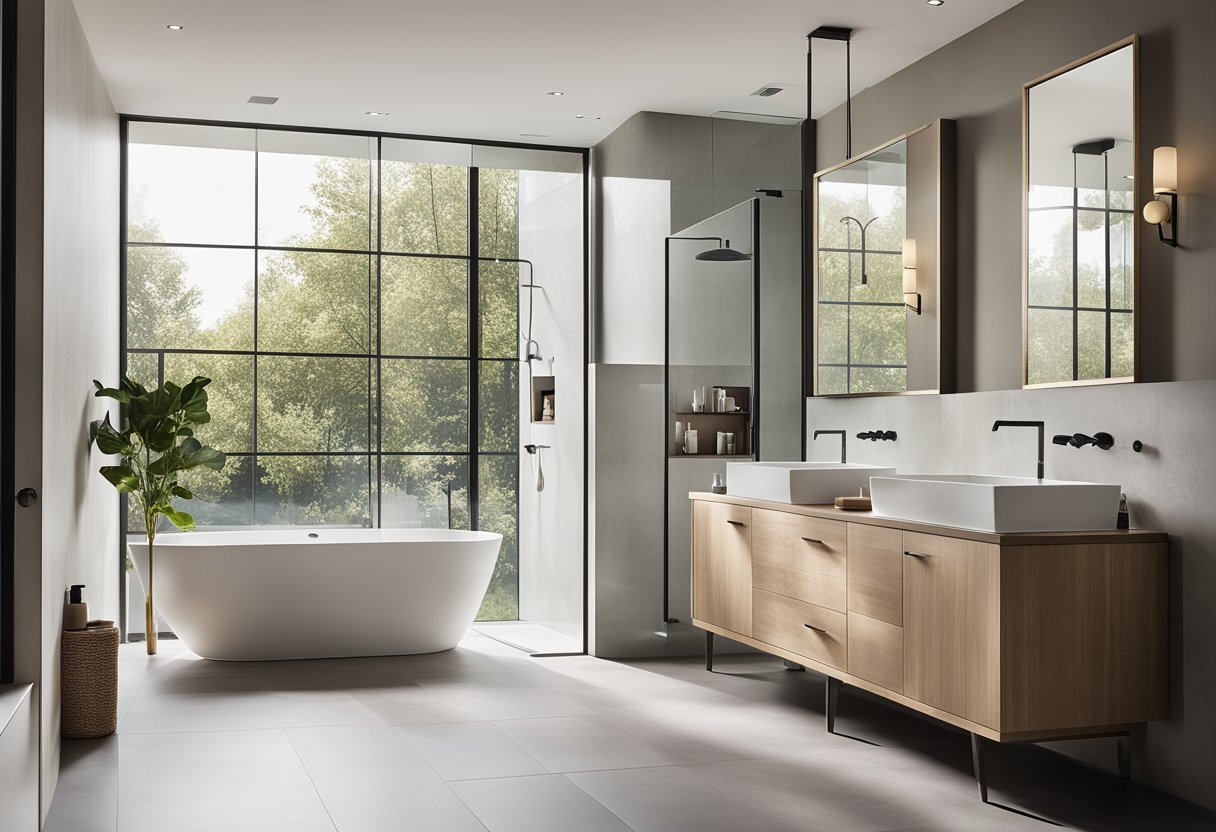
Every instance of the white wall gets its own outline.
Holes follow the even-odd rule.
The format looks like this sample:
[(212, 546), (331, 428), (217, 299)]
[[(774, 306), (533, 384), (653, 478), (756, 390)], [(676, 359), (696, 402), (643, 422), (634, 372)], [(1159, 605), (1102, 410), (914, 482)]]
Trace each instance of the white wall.
[(38, 768), (37, 763), (39, 738), (36, 710), (31, 700), (32, 692), (30, 685), (0, 686), (0, 829), (16, 832), (32, 832), (38, 828)]
[(69, 583), (85, 583), (93, 617), (117, 617), (117, 496), (95, 470), (102, 458), (87, 451), (88, 420), (100, 417), (106, 407), (91, 397), (91, 378), (116, 381), (118, 369), (118, 226), (119, 158), (117, 118), (94, 63), (71, 0), (27, 0), (19, 5), (18, 182), (17, 367), (18, 409), (16, 471), (18, 487), (31, 486), (40, 492), (38, 507), (18, 510), (15, 526), (17, 549), (17, 680), (35, 683), (40, 731), (41, 812), (44, 819), (57, 783), (59, 756), (59, 664), (63, 589)]
[[(661, 254), (666, 236), (671, 233), (671, 183), (667, 180), (604, 176), (599, 181), (599, 244), (601, 281), (596, 314), (599, 349), (596, 362), (607, 364), (662, 364), (664, 352), (664, 320), (661, 296), (664, 278), (664, 266)], [(660, 303), (654, 303), (656, 286), (660, 296)]]
[[(1128, 496), (1133, 526), (1164, 531), (1170, 535), (1169, 576), (1169, 718), (1136, 733), (1133, 749), (1135, 778), (1215, 809), (1216, 798), (1210, 788), (1216, 773), (1216, 713), (1210, 693), (1216, 689), (1216, 668), (1210, 635), (1216, 631), (1216, 518), (1209, 496), (1216, 492), (1216, 446), (1210, 440), (1216, 405), (1216, 380), (945, 395), (808, 400), (808, 430), (845, 428), (851, 437), (861, 430), (888, 429), (898, 432), (897, 442), (849, 442), (849, 461), (896, 465), (900, 473), (969, 473), (1034, 476), (1037, 456), (1035, 430), (1025, 429), (990, 430), (995, 419), (1042, 420), (1047, 423), (1046, 474), (1049, 478), (1120, 483)], [(1107, 431), (1117, 439), (1112, 451), (1051, 445), (1051, 435)], [(1115, 757), (1107, 742), (1059, 744), (1066, 753), (1081, 755), (1096, 765), (1110, 767)], [(838, 459), (838, 443), (820, 441), (809, 448), (810, 459)], [(1145, 443), (1139, 455), (1130, 448), (1135, 439)]]
[[(553, 446), (541, 452), (545, 481), (544, 492), (536, 492), (538, 458), (520, 450), (519, 535), (519, 618), (547, 626), (581, 642), (583, 626), (584, 356), (583, 182), (581, 174), (519, 171), (520, 257), (534, 262), (535, 280), (544, 290), (534, 290), (533, 334), (544, 360), (532, 362), (533, 374), (555, 376), (555, 423), (531, 425), (529, 369), (525, 363), (520, 366), (521, 443)], [(528, 292), (521, 291), (521, 338), (526, 332)]]

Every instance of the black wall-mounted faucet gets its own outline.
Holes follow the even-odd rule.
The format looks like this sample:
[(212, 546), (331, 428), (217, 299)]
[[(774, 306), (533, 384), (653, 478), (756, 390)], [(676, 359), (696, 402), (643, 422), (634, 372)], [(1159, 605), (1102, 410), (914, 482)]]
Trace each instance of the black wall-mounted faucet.
[(839, 435), (841, 443), (841, 464), (847, 463), (847, 450), (846, 446), (847, 440), (847, 435), (845, 430), (816, 430), (813, 434), (813, 440), (817, 440), (822, 435)]
[(1038, 434), (1037, 457), (1037, 478), (1041, 480), (1045, 478), (1044, 467), (1044, 451), (1045, 423), (1041, 421), (1022, 421), (998, 420), (993, 423), (992, 431), (994, 432), (1003, 427), (1032, 427), (1037, 429)]
[(1110, 450), (1114, 445), (1114, 439), (1111, 434), (1104, 432), (1099, 432), (1091, 436), (1079, 433), (1071, 435), (1057, 435), (1053, 437), (1053, 443), (1059, 445), (1069, 445), (1075, 448), (1079, 448), (1091, 445), (1103, 450)]
[(896, 431), (887, 430), (876, 430), (858, 433), (857, 438), (861, 440), (878, 441), (895, 441), (897, 437)]

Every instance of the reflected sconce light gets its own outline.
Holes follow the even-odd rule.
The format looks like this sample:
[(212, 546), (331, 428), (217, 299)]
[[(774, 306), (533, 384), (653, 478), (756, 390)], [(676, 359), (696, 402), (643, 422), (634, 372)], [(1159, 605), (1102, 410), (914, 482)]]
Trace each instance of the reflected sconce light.
[(921, 303), (921, 296), (918, 290), (916, 262), (916, 239), (908, 238), (903, 241), (902, 257), (903, 273), (903, 293), (906, 307), (915, 311), (917, 315), (922, 314)]
[[(1177, 247), (1177, 149), (1171, 146), (1162, 146), (1154, 149), (1153, 158), (1153, 183), (1154, 199), (1148, 202), (1143, 209), (1144, 220), (1157, 226), (1160, 240), (1171, 247)], [(1166, 236), (1164, 226), (1167, 222), (1170, 226), (1170, 236)]]

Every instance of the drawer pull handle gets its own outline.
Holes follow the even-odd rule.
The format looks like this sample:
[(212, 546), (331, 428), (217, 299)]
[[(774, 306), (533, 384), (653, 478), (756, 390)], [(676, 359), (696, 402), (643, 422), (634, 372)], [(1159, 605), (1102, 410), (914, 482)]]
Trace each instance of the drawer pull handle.
[(920, 559), (931, 557), (931, 555), (926, 554), (909, 550), (905, 550), (903, 554), (906, 556), (912, 557)]
[(824, 629), (808, 623), (805, 623), (803, 626), (817, 633), (825, 634), (828, 632)]
[(742, 521), (734, 520), (727, 520), (726, 522), (731, 525), (743, 527), (745, 525)]
[(804, 536), (800, 539), (807, 542), (822, 546), (825, 545), (823, 540)]

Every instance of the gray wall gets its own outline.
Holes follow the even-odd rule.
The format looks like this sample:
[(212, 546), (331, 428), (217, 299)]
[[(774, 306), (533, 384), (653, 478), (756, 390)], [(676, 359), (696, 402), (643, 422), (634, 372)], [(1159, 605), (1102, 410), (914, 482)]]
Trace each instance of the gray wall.
[[(1216, 4), (1208, 0), (1025, 0), (1016, 7), (884, 81), (856, 95), (853, 101), (853, 149), (855, 154), (941, 116), (958, 120), (958, 391), (991, 390), (1020, 387), (1021, 317), (1010, 313), (1021, 305), (1021, 85), (1132, 33), (1140, 33), (1142, 93), (1138, 152), (1142, 171), (1151, 171), (1151, 151), (1157, 145), (1175, 145), (1179, 156), (1179, 250), (1157, 243), (1155, 229), (1138, 220), (1142, 249), (1141, 272), (1142, 376), (1145, 382), (1216, 378), (1216, 329), (1211, 324), (1216, 295), (1216, 158), (1210, 149), (1216, 132), (1216, 52), (1211, 41), (1216, 30)], [(816, 170), (844, 159), (845, 115), (841, 107), (818, 120)]]
[(105, 406), (91, 397), (91, 378), (116, 380), (118, 369), (118, 140), (116, 115), (94, 62), (71, 0), (28, 0), (19, 5), (18, 146), (18, 187), (17, 360), (16, 385), (21, 394), (17, 423), (16, 485), (36, 487), (41, 497), (38, 508), (19, 509), (14, 528), (17, 542), (17, 680), (36, 683), (41, 739), (41, 805), (44, 818), (57, 783), (59, 759), (59, 662), (63, 588), (70, 583), (86, 583), (92, 617), (117, 618), (118, 604), (116, 495), (95, 471), (102, 459), (87, 449), (87, 422), (104, 414)]
[[(1216, 627), (1216, 525), (1206, 497), (1216, 486), (1216, 449), (1202, 438), (1210, 433), (1216, 400), (1216, 376), (1216, 328), (1210, 324), (1216, 301), (1216, 159), (1210, 149), (1216, 133), (1216, 54), (1210, 41), (1216, 29), (1216, 2), (1191, 0), (1149, 3), (1138, 0), (1026, 0), (1008, 12), (854, 98), (854, 150), (862, 150), (940, 116), (958, 120), (958, 388), (963, 395), (808, 400), (808, 429), (896, 429), (898, 443), (853, 443), (849, 455), (858, 461), (897, 465), (901, 472), (967, 472), (1033, 476), (1034, 435), (991, 434), (994, 418), (1045, 419), (1049, 433), (1110, 431), (1119, 443), (1111, 452), (1048, 445), (1047, 475), (1056, 478), (1120, 482), (1129, 496), (1134, 525), (1170, 533), (1170, 718), (1137, 732), (1133, 768), (1135, 778), (1214, 809), (1216, 773), (1216, 653), (1210, 646)], [(1152, 147), (1166, 143), (1179, 147), (1180, 249), (1160, 245), (1152, 228), (1139, 221), (1143, 380), (1164, 383), (1021, 391), (1021, 84), (1137, 31), (1141, 36), (1142, 104), (1138, 151), (1142, 171), (1150, 171)], [(843, 158), (844, 115), (838, 110), (819, 120), (817, 169)], [(1108, 768), (1114, 758), (1108, 741), (1060, 744), (1059, 749)], [(810, 447), (810, 459), (830, 459), (832, 447)], [(1135, 438), (1147, 443), (1143, 455), (1130, 452)]]

